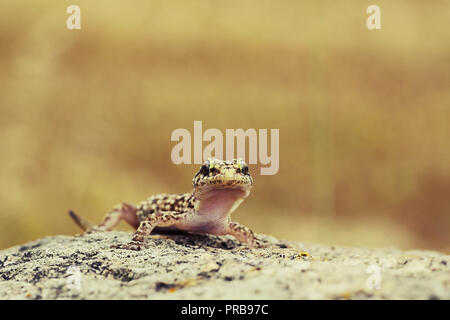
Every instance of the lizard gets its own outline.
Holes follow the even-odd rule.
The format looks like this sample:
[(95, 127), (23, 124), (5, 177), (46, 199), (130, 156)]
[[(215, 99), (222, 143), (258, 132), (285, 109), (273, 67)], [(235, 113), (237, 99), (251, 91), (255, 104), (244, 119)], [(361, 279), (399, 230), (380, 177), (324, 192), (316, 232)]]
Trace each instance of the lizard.
[(223, 160), (208, 158), (202, 165), (192, 180), (193, 189), (191, 193), (175, 194), (157, 194), (149, 197), (137, 206), (125, 202), (115, 207), (107, 213), (103, 221), (97, 225), (92, 225), (70, 209), (69, 214), (76, 224), (87, 233), (112, 230), (123, 219), (136, 230), (130, 243), (114, 245), (111, 248), (137, 250), (143, 249), (146, 240), (155, 227), (179, 230), (195, 233), (204, 234), (223, 235), (230, 234), (242, 243), (246, 244), (250, 247), (262, 247), (261, 243), (255, 236), (253, 231), (237, 222), (231, 220), (230, 215), (249, 195), (253, 184), (253, 179), (249, 171), (248, 165), (241, 159)]

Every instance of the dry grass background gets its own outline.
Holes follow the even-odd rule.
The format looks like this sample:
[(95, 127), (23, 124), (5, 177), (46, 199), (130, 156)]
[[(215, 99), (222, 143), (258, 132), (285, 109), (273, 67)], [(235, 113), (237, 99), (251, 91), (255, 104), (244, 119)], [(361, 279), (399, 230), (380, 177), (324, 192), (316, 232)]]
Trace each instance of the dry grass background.
[[(251, 167), (256, 183), (251, 196), (235, 213), (235, 219), (259, 231), (287, 239), (351, 245), (413, 247), (449, 250), (450, 220), (450, 31), (448, 23), (449, 1), (214, 1), (76, 1), (82, 12), (82, 30), (66, 30), (66, 8), (72, 1), (7, 1), (2, 1), (0, 13), (0, 249), (49, 234), (73, 234), (78, 231), (65, 213), (71, 208), (93, 221), (99, 221), (112, 206), (125, 200), (139, 202), (154, 192), (184, 192), (190, 190), (190, 180), (198, 166), (175, 166), (170, 162), (171, 132), (178, 127), (192, 130), (193, 120), (202, 120), (204, 128), (280, 128), (280, 172), (274, 176), (259, 176), (257, 167)], [(376, 2), (382, 9), (382, 31), (368, 31), (365, 24), (367, 6)]]

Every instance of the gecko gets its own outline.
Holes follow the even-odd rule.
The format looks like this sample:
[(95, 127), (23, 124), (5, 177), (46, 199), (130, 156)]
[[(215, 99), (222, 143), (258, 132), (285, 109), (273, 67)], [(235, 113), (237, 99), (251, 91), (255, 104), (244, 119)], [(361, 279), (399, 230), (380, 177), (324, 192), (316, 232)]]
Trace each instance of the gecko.
[(248, 165), (241, 159), (235, 159), (226, 161), (213, 158), (209, 158), (203, 164), (192, 180), (193, 189), (191, 193), (175, 194), (156, 194), (141, 202), (138, 206), (128, 203), (123, 203), (115, 207), (107, 213), (103, 221), (97, 225), (93, 225), (79, 216), (74, 211), (69, 211), (70, 218), (87, 233), (102, 231), (110, 231), (123, 219), (136, 230), (130, 243), (114, 245), (111, 248), (137, 250), (143, 249), (146, 240), (155, 227), (186, 231), (190, 233), (221, 235), (231, 235), (241, 242), (251, 247), (262, 247), (261, 243), (255, 236), (255, 232), (231, 219), (230, 215), (249, 195), (254, 182), (249, 170)]

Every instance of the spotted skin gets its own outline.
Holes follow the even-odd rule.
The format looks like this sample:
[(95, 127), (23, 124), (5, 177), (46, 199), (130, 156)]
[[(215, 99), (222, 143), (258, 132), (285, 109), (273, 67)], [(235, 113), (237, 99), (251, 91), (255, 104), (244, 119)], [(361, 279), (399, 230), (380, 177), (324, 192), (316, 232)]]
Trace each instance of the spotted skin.
[(87, 233), (112, 230), (123, 219), (136, 229), (131, 242), (127, 244), (120, 244), (112, 248), (138, 250), (142, 249), (145, 241), (155, 227), (166, 227), (196, 233), (222, 235), (229, 234), (251, 247), (259, 247), (260, 243), (250, 229), (231, 220), (230, 215), (249, 194), (253, 184), (253, 179), (250, 174), (246, 163), (240, 159), (225, 161), (214, 159), (207, 159), (193, 178), (193, 189), (192, 193), (174, 194), (156, 194), (143, 201), (136, 207), (132, 204), (124, 203), (112, 209), (105, 217), (102, 223), (93, 226), (72, 211), (68, 212), (75, 222)]

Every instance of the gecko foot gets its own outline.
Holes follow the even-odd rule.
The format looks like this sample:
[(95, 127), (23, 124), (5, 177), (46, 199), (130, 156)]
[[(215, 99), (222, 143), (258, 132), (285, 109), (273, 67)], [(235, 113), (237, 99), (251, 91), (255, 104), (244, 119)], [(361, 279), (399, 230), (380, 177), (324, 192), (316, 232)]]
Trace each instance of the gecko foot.
[(86, 230), (84, 234), (90, 234), (98, 232), (104, 232), (108, 230), (102, 229), (104, 228), (93, 226), (95, 227), (92, 227)]
[(82, 237), (86, 235), (93, 234), (99, 232), (103, 232), (108, 231), (103, 229), (95, 227), (92, 227), (88, 229), (83, 233), (79, 233), (75, 234), (75, 237)]
[(248, 250), (257, 249), (268, 248), (269, 246), (265, 243), (255, 239), (252, 241), (250, 241), (246, 243), (239, 243), (241, 244), (232, 249), (232, 251), (244, 251)]
[(133, 241), (131, 242), (126, 244), (122, 244), (112, 245), (111, 248), (116, 249), (123, 249), (130, 250), (139, 251), (145, 248), (143, 244), (139, 242)]
[(248, 241), (246, 245), (242, 245), (247, 249), (260, 249), (267, 248), (269, 247), (268, 243), (265, 242), (255, 238), (249, 241)]
[(250, 247), (253, 248), (266, 248), (270, 246), (266, 243), (258, 239), (255, 239), (255, 240), (251, 245)]

